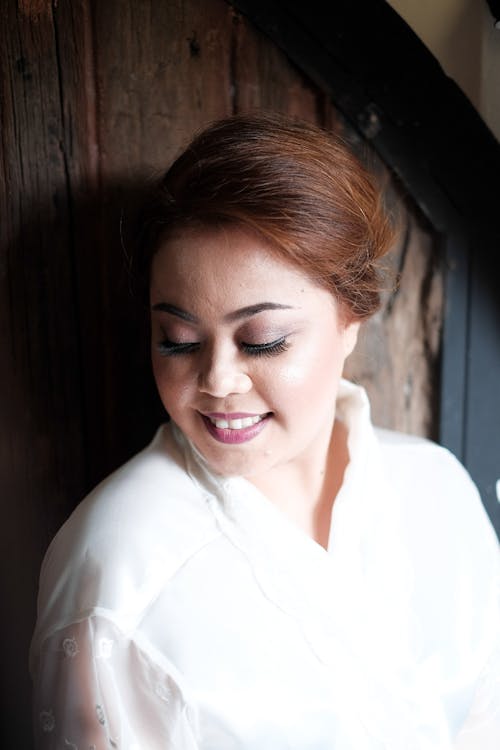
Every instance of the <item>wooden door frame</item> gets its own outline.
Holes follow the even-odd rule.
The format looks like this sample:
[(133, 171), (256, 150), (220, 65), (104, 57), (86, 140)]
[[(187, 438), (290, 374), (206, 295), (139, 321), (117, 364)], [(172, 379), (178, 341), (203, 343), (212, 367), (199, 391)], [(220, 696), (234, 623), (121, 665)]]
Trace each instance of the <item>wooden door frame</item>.
[(322, 1), (230, 0), (231, 4), (278, 45), (298, 68), (330, 95), (336, 107), (350, 123), (372, 145), (422, 211), (441, 238), (445, 276), (445, 312), (442, 340), (439, 440), (463, 462), (478, 485), (485, 506), (500, 537), (500, 508), (497, 487), (500, 471), (500, 296), (495, 287), (495, 254), (500, 246), (497, 215), (500, 211), (500, 145), (459, 87), (446, 75), (435, 58), (406, 23), (385, 0), (337, 0), (333, 4)]

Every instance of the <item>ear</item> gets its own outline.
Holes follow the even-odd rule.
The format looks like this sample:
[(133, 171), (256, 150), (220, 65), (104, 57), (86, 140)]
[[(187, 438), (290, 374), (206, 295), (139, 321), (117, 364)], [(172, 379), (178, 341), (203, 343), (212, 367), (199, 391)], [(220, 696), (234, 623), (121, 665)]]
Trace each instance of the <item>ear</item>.
[(352, 352), (357, 342), (360, 325), (360, 320), (352, 320), (348, 321), (344, 324), (343, 335), (344, 358), (347, 358)]

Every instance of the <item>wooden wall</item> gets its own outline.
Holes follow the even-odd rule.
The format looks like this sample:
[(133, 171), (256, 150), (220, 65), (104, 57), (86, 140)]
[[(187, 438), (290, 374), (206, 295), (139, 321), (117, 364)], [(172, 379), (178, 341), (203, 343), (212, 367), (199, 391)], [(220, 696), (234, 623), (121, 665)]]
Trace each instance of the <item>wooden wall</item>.
[[(1, 745), (7, 747), (30, 748), (30, 691), (26, 655), (34, 621), (38, 569), (49, 540), (83, 495), (107, 473), (146, 443), (162, 416), (147, 362), (147, 341), (138, 304), (132, 299), (119, 227), (135, 203), (142, 180), (163, 169), (195, 131), (214, 118), (249, 109), (280, 110), (332, 127), (346, 127), (327, 96), (307, 81), (274, 46), (223, 0), (58, 0), (5, 0), (0, 7), (1, 112), (0, 251), (0, 326), (3, 355), (0, 359), (0, 474), (3, 521), (1, 546), (3, 622)], [(399, 241), (391, 263), (402, 279), (398, 290), (388, 287), (385, 307), (368, 326), (359, 350), (348, 367), (348, 374), (366, 384), (373, 398), (375, 416), (382, 425), (434, 435), (442, 296), (435, 240), (407, 201), (399, 203), (407, 229)]]

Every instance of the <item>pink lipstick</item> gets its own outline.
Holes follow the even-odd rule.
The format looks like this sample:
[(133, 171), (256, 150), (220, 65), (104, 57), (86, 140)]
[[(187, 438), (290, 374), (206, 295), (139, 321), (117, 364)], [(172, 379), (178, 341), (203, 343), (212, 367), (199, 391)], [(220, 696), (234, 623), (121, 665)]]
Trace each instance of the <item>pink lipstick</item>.
[(227, 444), (238, 444), (249, 441), (254, 438), (263, 430), (272, 414), (268, 413), (263, 415), (243, 413), (237, 413), (209, 413), (207, 415), (200, 413), (206, 428), (210, 435), (220, 442)]

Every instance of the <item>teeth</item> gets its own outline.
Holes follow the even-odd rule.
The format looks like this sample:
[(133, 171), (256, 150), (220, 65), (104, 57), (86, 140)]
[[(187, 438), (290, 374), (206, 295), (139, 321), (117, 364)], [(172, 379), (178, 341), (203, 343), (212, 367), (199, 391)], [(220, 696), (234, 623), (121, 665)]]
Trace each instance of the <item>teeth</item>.
[(235, 419), (228, 420), (222, 419), (218, 419), (210, 418), (210, 420), (217, 428), (224, 429), (231, 429), (238, 430), (246, 428), (251, 426), (257, 423), (263, 419), (263, 417), (258, 415), (257, 416)]

